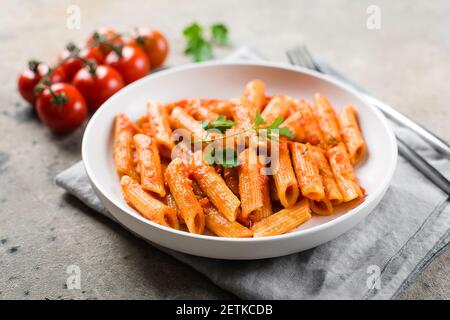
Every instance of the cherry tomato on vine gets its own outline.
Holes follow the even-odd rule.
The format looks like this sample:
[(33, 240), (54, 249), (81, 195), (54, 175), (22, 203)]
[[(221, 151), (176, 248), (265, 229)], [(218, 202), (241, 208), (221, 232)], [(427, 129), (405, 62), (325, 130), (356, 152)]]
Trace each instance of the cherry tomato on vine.
[(74, 76), (84, 65), (83, 59), (90, 60), (98, 64), (102, 63), (104, 58), (103, 54), (99, 47), (89, 47), (84, 49), (80, 51), (75, 45), (69, 44), (64, 50), (60, 52), (59, 57), (59, 61), (61, 64), (61, 66), (65, 71), (67, 79), (70, 83)]
[(139, 45), (144, 50), (147, 55), (149, 59), (151, 68), (156, 68), (161, 65), (162, 65), (167, 56), (169, 48), (168, 43), (164, 35), (157, 30), (153, 29), (143, 28), (139, 28), (135, 37), (129, 41), (129, 45)]
[[(58, 66), (51, 70), (50, 78), (49, 76), (50, 82), (51, 84), (65, 82), (67, 81), (67, 77), (64, 70), (61, 66)], [(49, 67), (49, 71), (50, 73), (50, 69)]]
[[(25, 69), (19, 74), (18, 81), (18, 88), (19, 92), (23, 98), (31, 104), (34, 104), (36, 100), (36, 95), (34, 89), (41, 79), (49, 73), (50, 69), (48, 65), (46, 64), (35, 61), (30, 61)], [(66, 81), (66, 76), (64, 70), (60, 67), (56, 67), (49, 76), (49, 83), (55, 83), (62, 82)]]
[(124, 44), (123, 40), (119, 33), (110, 28), (99, 28), (87, 39), (86, 44), (90, 47), (94, 46), (99, 45), (100, 49), (105, 56), (112, 50), (110, 45), (116, 46), (120, 46)]
[(59, 132), (70, 132), (78, 128), (86, 119), (88, 112), (85, 100), (78, 90), (72, 85), (64, 83), (58, 83), (46, 88), (40, 93), (36, 102), (36, 108), (38, 115), (42, 122), (46, 124), (52, 131)]
[(102, 65), (97, 66), (93, 65), (86, 66), (79, 70), (73, 79), (72, 84), (78, 89), (85, 99), (90, 109), (93, 111), (97, 110), (106, 100), (119, 90), (125, 86), (124, 81), (119, 72), (110, 66)]
[(147, 56), (143, 50), (136, 46), (125, 45), (117, 52), (113, 50), (106, 56), (105, 60), (105, 64), (110, 66), (117, 70), (122, 76), (126, 85), (145, 76), (150, 72), (150, 64)]

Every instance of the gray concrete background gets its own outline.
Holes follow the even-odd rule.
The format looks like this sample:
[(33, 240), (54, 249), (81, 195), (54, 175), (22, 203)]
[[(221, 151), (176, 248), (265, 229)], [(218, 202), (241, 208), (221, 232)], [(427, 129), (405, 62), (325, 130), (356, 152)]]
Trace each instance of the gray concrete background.
[[(80, 43), (98, 26), (112, 26), (122, 31), (137, 26), (159, 27), (169, 38), (171, 50), (167, 65), (185, 64), (190, 60), (183, 55), (182, 27), (193, 21), (205, 23), (220, 21), (230, 26), (232, 45), (217, 52), (218, 58), (243, 45), (253, 47), (269, 59), (285, 62), (284, 51), (303, 38), (315, 54), (323, 58), (381, 99), (393, 105), (446, 139), (450, 140), (450, 116), (448, 83), (450, 71), (450, 19), (450, 2), (446, 1), (308, 1), (172, 1), (1, 1), (0, 6), (0, 147), (0, 299), (116, 299), (195, 298), (229, 298), (233, 297), (193, 270), (135, 238), (108, 220), (97, 215), (55, 186), (52, 180), (56, 174), (79, 160), (82, 129), (69, 136), (54, 136), (41, 124), (16, 92), (16, 76), (30, 57), (52, 62), (69, 39)], [(450, 298), (450, 253), (448, 249), (434, 259), (399, 298), (414, 299)], [(382, 30), (371, 31), (366, 28), (366, 8), (372, 3), (381, 6)], [(82, 272), (82, 290), (65, 289), (66, 267), (77, 264)], [(66, 9), (70, 3), (81, 7), (81, 30), (66, 29)]]

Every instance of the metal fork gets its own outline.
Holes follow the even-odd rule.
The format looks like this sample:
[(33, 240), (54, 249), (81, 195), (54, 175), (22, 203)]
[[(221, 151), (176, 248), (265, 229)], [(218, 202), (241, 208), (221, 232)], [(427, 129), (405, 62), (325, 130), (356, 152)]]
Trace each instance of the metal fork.
[[(433, 146), (436, 150), (445, 155), (450, 156), (450, 147), (447, 143), (399, 112), (375, 98), (368, 95), (363, 88), (355, 84), (333, 69), (329, 66), (319, 62), (313, 58), (305, 44), (302, 44), (286, 52), (288, 58), (291, 64), (313, 70), (333, 76), (350, 85), (360, 93), (362, 97), (370, 104), (378, 108), (389, 118), (401, 125), (411, 130), (416, 133)], [(396, 136), (398, 143), (398, 149), (400, 154), (408, 160), (411, 164), (431, 181), (450, 196), (450, 182), (438, 171), (432, 166), (421, 156), (406, 144), (400, 137)]]

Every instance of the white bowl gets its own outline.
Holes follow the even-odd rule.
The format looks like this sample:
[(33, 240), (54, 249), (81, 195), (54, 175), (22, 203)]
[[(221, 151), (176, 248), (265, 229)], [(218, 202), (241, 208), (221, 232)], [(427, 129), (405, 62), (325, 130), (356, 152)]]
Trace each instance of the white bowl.
[[(280, 256), (302, 251), (322, 244), (335, 238), (353, 227), (371, 212), (382, 198), (388, 187), (397, 162), (397, 151), (396, 140), (384, 117), (378, 110), (364, 102), (354, 90), (338, 81), (324, 75), (301, 68), (267, 63), (234, 63), (212, 62), (178, 67), (148, 76), (126, 87), (112, 97), (94, 114), (87, 127), (83, 138), (82, 155), (85, 167), (94, 190), (105, 206), (119, 222), (142, 237), (167, 248), (199, 256), (226, 259), (256, 259)], [(328, 217), (316, 216), (292, 232), (282, 235), (260, 238), (236, 239), (193, 234), (168, 228), (152, 222), (144, 218), (124, 201), (113, 161), (113, 121), (116, 114), (123, 112), (134, 120), (146, 113), (145, 104), (149, 99), (161, 102), (165, 102), (188, 98), (220, 98), (229, 99), (240, 95), (245, 84), (252, 79), (261, 79), (267, 84), (268, 95), (279, 94), (286, 94), (296, 98), (304, 98), (310, 100), (315, 92), (320, 92), (326, 95), (338, 111), (347, 104), (353, 104), (358, 110), (361, 128), (368, 147), (368, 154), (356, 169), (360, 184), (367, 190), (367, 196), (362, 203), (351, 209), (343, 209)]]

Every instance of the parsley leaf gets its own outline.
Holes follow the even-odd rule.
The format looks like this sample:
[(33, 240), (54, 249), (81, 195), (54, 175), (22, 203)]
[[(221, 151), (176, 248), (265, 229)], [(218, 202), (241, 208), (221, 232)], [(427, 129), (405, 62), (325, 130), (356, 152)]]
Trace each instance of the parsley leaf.
[(279, 131), (279, 135), (282, 136), (286, 137), (292, 140), (295, 140), (296, 138), (295, 134), (287, 127), (283, 127), (278, 129)]
[[(268, 126), (263, 126), (267, 124), (258, 111), (251, 126), (236, 133), (226, 135), (226, 130), (232, 127), (236, 123), (232, 120), (228, 120), (224, 115), (219, 116), (216, 120), (211, 122), (208, 119), (202, 122), (202, 128), (206, 130), (211, 129), (216, 129), (225, 134), (223, 137), (206, 140), (202, 140), (202, 142), (212, 142), (229, 138), (238, 135), (240, 135), (252, 130), (257, 133), (259, 139), (278, 141), (280, 136), (286, 137), (292, 140), (295, 140), (295, 136), (289, 128), (290, 127), (280, 127), (285, 119), (278, 117)], [(219, 149), (215, 149), (211, 144), (211, 148), (206, 147), (204, 151), (204, 160), (210, 165), (220, 164), (224, 167), (236, 167), (240, 165), (237, 154), (232, 148)]]
[(283, 117), (278, 117), (266, 128), (267, 132), (267, 136), (270, 140), (271, 139), (275, 138), (275, 136), (282, 136), (286, 137), (290, 139), (295, 139), (295, 135), (292, 132), (288, 127), (284, 127), (280, 128), (280, 126), (284, 121)]
[(203, 129), (208, 130), (206, 129), (209, 125), (209, 120), (204, 120), (201, 125)]
[(213, 57), (212, 47), (211, 47), (210, 43), (209, 43), (205, 41), (200, 41), (193, 49), (192, 54), (191, 52), (192, 56), (194, 62), (198, 62), (212, 59)]
[(190, 25), (186, 27), (183, 31), (183, 35), (188, 39), (186, 40), (191, 40), (198, 39), (202, 38), (202, 34), (203, 30), (201, 26), (197, 23), (195, 22)]
[(203, 158), (205, 162), (212, 166), (214, 166), (216, 163), (229, 168), (236, 167), (240, 164), (236, 153), (233, 149), (229, 148), (221, 149), (216, 149), (213, 147), (205, 148)]
[(184, 50), (184, 53), (191, 56), (193, 61), (196, 62), (208, 60), (212, 59), (214, 57), (213, 53), (212, 44), (225, 45), (228, 40), (228, 29), (222, 24), (214, 24), (210, 26), (211, 40), (208, 40), (203, 34), (203, 28), (199, 23), (194, 22), (183, 29), (183, 35), (187, 41), (186, 46)]
[(205, 120), (202, 124), (203, 129), (207, 130), (212, 129), (216, 129), (223, 133), (227, 130), (231, 128), (235, 123), (233, 120), (227, 120), (226, 116), (220, 115), (215, 121), (211, 122)]
[(279, 127), (284, 121), (285, 120), (281, 117), (278, 117), (266, 128), (271, 129), (275, 129), (279, 128)]
[(253, 124), (257, 126), (262, 125), (266, 124), (265, 123), (264, 119), (262, 118), (260, 113), (261, 112), (257, 111), (255, 117)]
[(218, 44), (221, 45), (226, 45), (228, 42), (228, 30), (226, 26), (222, 24), (214, 24), (210, 26), (210, 28), (211, 32), (213, 41)]
[(187, 41), (187, 44), (184, 53), (192, 56), (193, 61), (197, 62), (212, 59), (213, 57), (212, 48), (210, 43), (206, 41), (203, 37), (203, 28), (197, 23), (193, 23), (185, 28), (183, 31), (183, 34)]
[(189, 40), (184, 52), (188, 55), (191, 55), (194, 62), (197, 62), (212, 59), (213, 57), (212, 49), (210, 44), (202, 39), (192, 39), (194, 40)]

